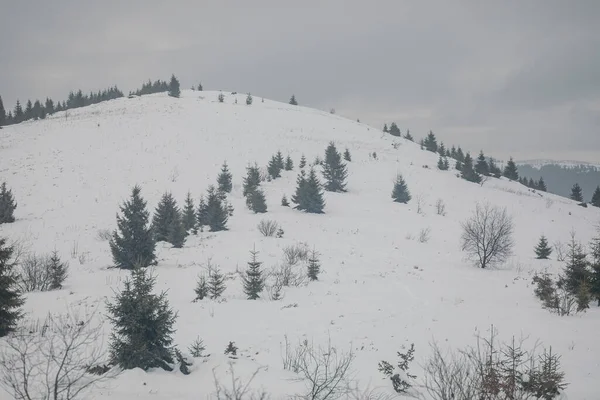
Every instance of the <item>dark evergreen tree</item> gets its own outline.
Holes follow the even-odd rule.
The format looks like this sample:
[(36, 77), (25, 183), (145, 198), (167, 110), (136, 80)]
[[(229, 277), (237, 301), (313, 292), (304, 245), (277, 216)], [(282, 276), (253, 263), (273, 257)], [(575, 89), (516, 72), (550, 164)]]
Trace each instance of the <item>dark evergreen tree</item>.
[(439, 170), (445, 170), (444, 164), (444, 160), (440, 154), (438, 161), (437, 166)]
[(306, 159), (304, 154), (302, 154), (299, 165), (300, 170), (301, 169), (305, 168), (306, 164)]
[(383, 132), (388, 133), (389, 131), (387, 124), (385, 124), (384, 123)]
[(542, 235), (540, 238), (538, 245), (535, 248), (536, 258), (539, 259), (548, 259), (551, 253), (552, 253), (552, 249), (548, 244), (546, 237)]
[(183, 228), (188, 235), (191, 232), (195, 233), (196, 221), (196, 212), (194, 202), (190, 192), (188, 192), (186, 197), (185, 204), (183, 211), (182, 220)]
[(19, 287), (19, 277), (14, 269), (16, 265), (13, 259), (14, 248), (8, 245), (5, 238), (0, 238), (0, 337), (4, 337), (15, 329), (18, 321), (22, 318), (22, 312), (21, 307), (24, 303)]
[(408, 129), (407, 130), (406, 135), (403, 137), (406, 139), (414, 142), (414, 139), (410, 133)]
[(475, 170), (478, 174), (486, 176), (490, 176), (489, 166), (484, 155), (483, 151), (480, 151), (480, 153), (478, 157), (477, 162), (475, 166)]
[(246, 103), (247, 105), (251, 105), (253, 101), (253, 99), (250, 93), (247, 94)]
[(219, 103), (223, 103), (225, 98), (224, 94), (223, 93), (219, 93), (218, 97), (218, 101)]
[(450, 152), (450, 157), (456, 160), (457, 158), (457, 154), (455, 146), (453, 145)]
[(172, 344), (174, 331), (174, 323), (178, 315), (170, 308), (165, 291), (158, 295), (152, 293), (155, 283), (155, 278), (148, 273), (146, 269), (137, 268), (132, 271), (132, 276), (125, 281), (123, 290), (117, 293), (113, 303), (107, 303), (109, 318), (113, 325), (113, 331), (110, 338), (110, 354), (112, 363), (123, 369), (141, 368), (146, 371), (151, 368), (160, 368), (171, 371), (169, 364), (173, 363)]
[(591, 296), (597, 300), (598, 307), (600, 304), (600, 228), (595, 236), (592, 240), (590, 244), (590, 255), (591, 259), (590, 264), (591, 269), (590, 276), (590, 292)]
[(442, 141), (438, 147), (437, 151), (440, 156), (445, 156), (446, 154), (446, 149)]
[(45, 107), (44, 108), (47, 115), (52, 115), (55, 111), (54, 107), (54, 103), (50, 98), (46, 98), (45, 105)]
[(201, 300), (208, 296), (208, 284), (204, 275), (200, 275), (198, 279), (196, 286), (194, 289), (196, 296), (194, 300), (194, 302)]
[(17, 100), (14, 111), (13, 116), (13, 122), (17, 124), (24, 121), (24, 116), (22, 107), (19, 101), (20, 100)]
[(334, 143), (330, 142), (326, 150), (323, 173), (326, 182), (325, 185), (325, 190), (335, 192), (345, 192), (346, 180), (348, 174), (346, 165), (342, 161), (342, 156), (337, 150)]
[(570, 197), (573, 200), (579, 202), (583, 202), (583, 194), (582, 189), (578, 183), (575, 183), (572, 188), (572, 189)]
[(260, 178), (260, 171), (257, 165), (255, 165), (246, 167), (247, 176), (244, 178), (243, 187), (243, 195), (246, 196), (257, 188), (260, 184), (261, 179)]
[(411, 199), (410, 192), (404, 179), (402, 175), (398, 174), (395, 181), (393, 190), (391, 196), (395, 202), (404, 203), (408, 203)]
[(389, 134), (393, 136), (400, 137), (401, 137), (401, 132), (395, 122), (392, 122), (389, 129)]
[[(600, 207), (600, 186), (597, 186), (597, 187), (594, 192), (591, 200), (591, 204), (596, 207)], [(541, 182), (541, 177), (540, 180)]]
[(456, 170), (461, 171), (463, 167), (463, 166), (462, 162), (457, 160), (455, 164), (455, 168)]
[(292, 195), (291, 200), (296, 206), (293, 208), (297, 209), (302, 210), (306, 203), (306, 198), (305, 200), (306, 192), (306, 175), (304, 170), (302, 169), (299, 174), (297, 178), (297, 186), (294, 195)]
[(149, 213), (146, 209), (146, 203), (141, 196), (141, 187), (135, 186), (132, 190), (132, 194), (130, 200), (126, 201), (120, 208), (122, 216), (117, 215), (117, 224), (118, 230), (114, 231), (113, 236), (110, 241), (110, 246), (114, 263), (116, 267), (123, 269), (133, 269), (136, 267), (146, 267), (156, 262), (155, 252), (155, 244), (152, 230), (148, 225)]
[(264, 288), (265, 279), (263, 276), (261, 268), (262, 263), (257, 260), (258, 253), (254, 248), (251, 252), (251, 260), (248, 264), (248, 268), (242, 277), (243, 285), (244, 292), (249, 300), (255, 300), (259, 298), (261, 293)]
[(218, 186), (218, 190), (223, 193), (230, 193), (232, 190), (232, 175), (228, 168), (227, 162), (225, 161), (222, 166), (221, 171), (217, 179)]
[(178, 209), (175, 217), (169, 226), (168, 232), (168, 236), (166, 241), (172, 244), (174, 248), (182, 248), (184, 244), (186, 236), (186, 231), (182, 219), (181, 211), (180, 213)]
[(269, 162), (267, 167), (267, 171), (270, 177), (273, 179), (279, 178), (281, 175), (281, 169), (278, 161), (276, 157), (277, 156), (272, 156), (271, 160)]
[(294, 94), (290, 97), (289, 104), (294, 105), (298, 105), (297, 101)]
[(154, 240), (158, 242), (160, 241), (169, 242), (169, 237), (171, 229), (171, 226), (176, 224), (176, 221), (179, 217), (179, 209), (175, 200), (170, 192), (163, 193), (163, 195), (155, 211), (152, 222), (152, 228), (154, 235)]
[(68, 263), (61, 260), (56, 250), (55, 249), (49, 259), (50, 281), (49, 289), (52, 290), (62, 289), (62, 283), (66, 280), (68, 273)]
[(503, 176), (504, 176), (509, 179), (515, 181), (519, 179), (518, 170), (515, 162), (514, 162), (512, 157), (511, 157), (508, 162), (503, 172)]
[(323, 213), (323, 211), (325, 204), (323, 197), (322, 187), (317, 177), (315, 170), (312, 167), (307, 178), (303, 170), (298, 177), (296, 191), (292, 199), (293, 203), (298, 204), (293, 208), (305, 211), (309, 213)]
[(436, 153), (438, 149), (437, 139), (431, 130), (423, 143), (425, 147), (426, 150)]
[(6, 125), (6, 120), (7, 118), (5, 109), (3, 103), (1, 95), (0, 98), (0, 126), (2, 126)]
[(170, 81), (169, 88), (169, 93), (168, 91), (169, 96), (178, 98), (180, 95), (180, 84), (174, 74), (173, 74)]
[(344, 154), (344, 160), (350, 162), (352, 161), (351, 156), (351, 155), (348, 148), (346, 148)]
[(214, 186), (210, 186), (207, 193), (206, 216), (207, 220), (207, 224), (212, 232), (227, 230), (226, 226), (228, 218), (228, 213), (223, 205), (222, 201), (217, 192)]
[(32, 100), (28, 100), (26, 104), (26, 108), (24, 114), (24, 120), (29, 120), (33, 118), (33, 105), (31, 101)]
[(36, 100), (34, 103), (32, 112), (32, 116), (34, 120), (42, 119), (42, 108), (41, 104), (39, 100)]
[(12, 115), (12, 111), (9, 111), (7, 115), (5, 125), (10, 125), (14, 123), (13, 117)]
[(459, 146), (456, 153), (456, 159), (462, 163), (460, 164), (464, 163), (464, 160), (465, 156), (463, 152), (463, 151), (460, 146)]
[(196, 215), (197, 221), (197, 227), (201, 230), (203, 226), (209, 225), (208, 224), (207, 209), (207, 205), (203, 196), (200, 197), (200, 198), (198, 207)]
[(479, 174), (474, 170), (473, 165), (473, 161), (469, 153), (467, 153), (464, 159), (464, 162), (462, 166), (461, 173), (461, 177), (466, 180), (472, 182), (477, 183), (481, 183), (481, 178)]
[(218, 267), (214, 267), (210, 266), (209, 270), (208, 293), (210, 298), (214, 300), (220, 298), (224, 292), (226, 288), (225, 280), (225, 276), (221, 272)]
[(247, 197), (247, 204), (250, 209), (255, 213), (267, 213), (267, 208), (266, 199), (264, 193), (261, 189), (257, 188), (251, 192)]
[(588, 269), (588, 264), (587, 255), (580, 243), (576, 242), (575, 238), (573, 237), (568, 245), (567, 263), (564, 272), (564, 284), (566, 289), (572, 294), (576, 294), (579, 290), (581, 285), (585, 282), (589, 282), (591, 275)]
[(536, 189), (546, 192), (547, 190), (546, 184), (545, 183), (542, 177), (541, 176), (536, 185)]
[(17, 207), (17, 203), (15, 201), (11, 190), (7, 188), (6, 182), (3, 182), (0, 186), (0, 224), (7, 223), (11, 223), (15, 221), (14, 212)]
[(275, 156), (275, 159), (277, 163), (277, 165), (280, 171), (285, 169), (285, 164), (283, 156), (281, 152), (282, 151), (278, 151)]
[(293, 162), (292, 158), (288, 155), (286, 158), (285, 162), (285, 166), (284, 167), (286, 171), (290, 171), (293, 170)]
[(203, 87), (201, 83), (199, 83), (197, 87), (198, 92), (199, 91), (203, 91)]
[(318, 258), (318, 255), (314, 249), (311, 253), (310, 257), (308, 260), (308, 273), (307, 273), (310, 280), (314, 281), (318, 280), (318, 277), (320, 273), (320, 262)]
[(290, 205), (288, 200), (286, 196), (284, 194), (281, 201), (281, 205), (285, 207), (289, 207), (289, 205)]
[(447, 157), (444, 157), (443, 164), (444, 170), (449, 170), (449, 162)]

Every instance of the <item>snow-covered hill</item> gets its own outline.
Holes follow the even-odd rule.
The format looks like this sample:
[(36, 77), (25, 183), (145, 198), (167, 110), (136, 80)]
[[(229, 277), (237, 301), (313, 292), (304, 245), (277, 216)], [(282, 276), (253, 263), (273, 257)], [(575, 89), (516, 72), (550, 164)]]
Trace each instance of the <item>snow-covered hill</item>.
[[(473, 344), (474, 335), (495, 326), (503, 339), (525, 334), (561, 354), (571, 400), (599, 399), (600, 309), (594, 306), (584, 314), (563, 318), (542, 309), (532, 293), (531, 274), (545, 268), (556, 271), (562, 263), (534, 259), (533, 248), (543, 233), (552, 241), (567, 242), (571, 229), (584, 244), (593, 236), (600, 213), (594, 206), (584, 209), (568, 199), (547, 193), (535, 193), (512, 181), (491, 179), (481, 186), (456, 178), (456, 171), (438, 171), (436, 155), (419, 149), (417, 144), (383, 134), (380, 130), (318, 110), (254, 98), (254, 104), (246, 106), (245, 95), (226, 95), (224, 104), (217, 102), (217, 92), (183, 92), (179, 100), (162, 94), (120, 99), (54, 115), (48, 119), (6, 127), (0, 131), (0, 180), (6, 180), (17, 198), (16, 223), (0, 225), (0, 235), (28, 242), (32, 251), (47, 253), (56, 248), (70, 263), (70, 276), (63, 290), (28, 294), (25, 309), (30, 320), (73, 307), (96, 304), (104, 311), (104, 302), (117, 290), (128, 273), (108, 268), (112, 261), (108, 244), (97, 233), (116, 228), (115, 214), (136, 183), (153, 211), (164, 191), (171, 191), (181, 204), (189, 190), (197, 200), (214, 181), (225, 159), (235, 177), (230, 200), (235, 209), (227, 232), (203, 233), (190, 237), (182, 250), (158, 244), (157, 290), (168, 289), (169, 302), (179, 312), (174, 342), (184, 350), (199, 335), (212, 356), (192, 367), (192, 375), (160, 371), (127, 371), (92, 394), (98, 399), (200, 399), (213, 391), (213, 371), (224, 377), (228, 360), (222, 352), (229, 341), (234, 341), (241, 351), (235, 370), (245, 379), (257, 366), (266, 366), (253, 383), (267, 389), (274, 399), (302, 391), (304, 385), (282, 367), (281, 346), (286, 334), (291, 343), (304, 339), (324, 344), (329, 336), (336, 347), (356, 351), (355, 378), (363, 386), (390, 388), (376, 368), (380, 360), (394, 361), (397, 350), (414, 342), (416, 351), (415, 375), (422, 375), (419, 365), (430, 355), (429, 342), (434, 340), (445, 346), (458, 347)], [(192, 303), (196, 278), (209, 258), (228, 274), (244, 268), (254, 245), (267, 269), (281, 262), (283, 247), (303, 241), (320, 253), (324, 271), (319, 282), (285, 290), (283, 301), (245, 301), (239, 277), (232, 273), (223, 302), (204, 301)], [(515, 220), (515, 254), (503, 268), (484, 270), (474, 267), (459, 249), (460, 223), (470, 216), (477, 202), (488, 201), (508, 208)], [(347, 194), (326, 193), (325, 215), (305, 214), (280, 205), (281, 195), (292, 195), (302, 153), (310, 162), (321, 155), (330, 140), (351, 151)], [(263, 183), (270, 211), (257, 216), (246, 209), (241, 187), (246, 165), (255, 161), (264, 166), (277, 149), (292, 156), (296, 166), (293, 172), (283, 172), (283, 178)], [(392, 203), (390, 196), (394, 178), (401, 171), (414, 198), (408, 205)], [(261, 236), (256, 227), (261, 219), (276, 219), (285, 231), (284, 239)], [(436, 215), (436, 200), (446, 202), (446, 216)], [(424, 244), (416, 240), (422, 230), (429, 230), (430, 239)]]

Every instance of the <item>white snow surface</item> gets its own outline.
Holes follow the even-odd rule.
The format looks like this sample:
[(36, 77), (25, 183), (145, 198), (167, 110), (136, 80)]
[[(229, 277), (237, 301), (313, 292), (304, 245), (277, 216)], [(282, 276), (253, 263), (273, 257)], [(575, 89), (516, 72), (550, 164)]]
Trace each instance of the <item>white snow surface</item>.
[[(281, 352), (285, 334), (292, 344), (305, 339), (324, 345), (329, 338), (338, 349), (355, 351), (354, 376), (359, 385), (391, 393), (391, 384), (377, 370), (378, 361), (397, 362), (396, 352), (415, 342), (416, 353), (411, 372), (422, 378), (421, 364), (428, 358), (430, 341), (455, 348), (473, 344), (477, 331), (485, 335), (493, 323), (503, 340), (522, 336), (541, 341), (561, 355), (570, 400), (600, 399), (600, 309), (594, 305), (585, 313), (563, 318), (542, 309), (533, 294), (532, 273), (543, 270), (559, 271), (562, 262), (535, 259), (533, 249), (542, 233), (552, 241), (567, 242), (572, 228), (584, 244), (594, 236), (600, 210), (593, 207), (583, 208), (568, 199), (548, 193), (537, 193), (506, 179), (490, 179), (481, 186), (457, 178), (456, 171), (437, 171), (437, 155), (420, 149), (417, 144), (385, 134), (379, 130), (323, 111), (257, 98), (247, 107), (244, 95), (225, 94), (225, 103), (217, 103), (218, 92), (183, 91), (179, 100), (162, 94), (115, 100), (54, 115), (43, 121), (33, 121), (0, 129), (0, 180), (6, 180), (18, 202), (16, 223), (0, 225), (0, 235), (25, 241), (32, 252), (47, 253), (56, 248), (70, 263), (70, 275), (63, 290), (26, 295), (27, 322), (72, 308), (97, 306), (104, 315), (106, 299), (111, 299), (129, 273), (111, 268), (112, 259), (108, 243), (98, 238), (99, 230), (115, 230), (118, 207), (129, 197), (132, 186), (138, 183), (152, 213), (164, 191), (172, 191), (181, 206), (188, 190), (197, 200), (215, 180), (225, 159), (234, 175), (234, 187), (229, 199), (235, 208), (226, 232), (205, 232), (188, 238), (183, 249), (173, 249), (166, 243), (157, 244), (157, 291), (167, 290), (170, 303), (178, 313), (174, 341), (183, 351), (200, 335), (211, 355), (204, 362), (197, 360), (189, 377), (177, 372), (130, 370), (86, 394), (85, 398), (122, 400), (136, 398), (169, 399), (206, 399), (214, 392), (213, 371), (227, 384), (228, 359), (222, 352), (230, 340), (240, 348), (240, 358), (234, 361), (235, 372), (245, 381), (256, 368), (263, 366), (252, 386), (265, 389), (276, 399), (303, 392), (305, 386), (294, 373), (282, 369)], [(235, 268), (243, 270), (254, 245), (266, 269), (282, 262), (282, 247), (303, 241), (320, 253), (323, 272), (318, 282), (295, 288), (285, 288), (283, 300), (246, 300)], [(506, 208), (514, 218), (516, 247), (512, 258), (503, 266), (485, 271), (475, 267), (460, 249), (461, 222), (470, 216), (477, 202), (487, 201)], [(352, 153), (346, 194), (325, 192), (325, 215), (306, 214), (280, 205), (282, 194), (293, 195), (301, 154), (311, 163), (331, 141)], [(269, 208), (267, 215), (254, 214), (247, 209), (240, 189), (247, 164), (256, 162), (263, 167), (278, 149), (294, 158), (295, 168), (277, 180), (263, 183)], [(209, 258), (230, 276), (223, 301), (204, 300), (193, 304), (195, 281)], [(413, 198), (408, 205), (394, 203), (390, 197), (395, 175), (400, 172), (405, 177)], [(261, 219), (276, 219), (285, 231), (284, 238), (264, 237), (255, 228)], [(445, 201), (447, 216), (436, 215), (435, 204), (438, 199)], [(430, 241), (422, 244), (416, 239), (422, 229), (430, 229)], [(107, 342), (111, 323), (105, 321), (104, 330)], [(422, 214), (417, 214), (417, 198), (422, 201)], [(83, 256), (71, 258), (73, 249)]]

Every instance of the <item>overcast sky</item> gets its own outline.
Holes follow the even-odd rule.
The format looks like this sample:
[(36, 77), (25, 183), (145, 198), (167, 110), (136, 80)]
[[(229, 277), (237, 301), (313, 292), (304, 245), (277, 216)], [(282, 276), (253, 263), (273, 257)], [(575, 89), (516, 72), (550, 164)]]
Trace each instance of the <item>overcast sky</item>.
[(496, 157), (573, 159), (600, 162), (600, 0), (461, 1), (269, 0), (209, 1), (107, 0), (99, 1), (59, 0), (33, 2), (0, 0), (0, 93), (8, 110), (18, 100), (50, 97), (63, 100), (71, 89), (98, 90), (116, 84), (125, 92), (139, 87), (145, 79), (167, 79), (175, 72), (185, 89), (201, 81), (206, 90), (235, 90), (286, 102), (294, 92), (300, 104), (327, 110), (334, 107), (338, 114), (380, 127), (391, 120), (420, 139), (431, 129), (447, 144), (457, 143), (475, 153), (482, 149)]

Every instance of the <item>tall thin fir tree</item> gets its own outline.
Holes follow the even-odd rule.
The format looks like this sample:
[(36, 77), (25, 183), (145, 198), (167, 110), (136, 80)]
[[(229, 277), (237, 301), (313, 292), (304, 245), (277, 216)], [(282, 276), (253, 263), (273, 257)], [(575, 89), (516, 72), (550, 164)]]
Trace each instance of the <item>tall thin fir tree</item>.
[(259, 187), (261, 181), (259, 168), (256, 164), (247, 166), (246, 171), (246, 176), (243, 183), (243, 195), (246, 196), (254, 190)]
[(168, 228), (168, 233), (167, 242), (173, 245), (174, 248), (182, 248), (185, 242), (186, 235), (186, 231), (182, 219), (182, 213), (178, 210), (174, 218), (171, 222)]
[(191, 193), (188, 191), (185, 202), (182, 218), (183, 227), (186, 233), (187, 234), (196, 233), (195, 226), (196, 228), (196, 214), (195, 205)]
[(202, 230), (204, 226), (208, 225), (207, 210), (207, 205), (203, 195), (200, 198), (198, 207), (196, 215), (197, 221), (196, 229), (198, 230)]
[(242, 277), (243, 285), (244, 292), (249, 300), (255, 300), (260, 298), (260, 293), (264, 290), (265, 279), (263, 276), (261, 268), (262, 263), (257, 260), (258, 253), (254, 247), (251, 253), (251, 260), (248, 264), (248, 268), (247, 269)]
[(445, 146), (443, 142), (442, 141), (438, 147), (437, 151), (440, 156), (445, 156), (446, 154), (446, 150)]
[(535, 250), (536, 258), (539, 259), (548, 259), (552, 252), (552, 249), (548, 244), (547, 238), (543, 235), (542, 235), (537, 245), (534, 250)]
[[(542, 177), (541, 176), (537, 183), (536, 188), (538, 190), (546, 192), (547, 191), (547, 187)], [(600, 195), (600, 189), (599, 191), (599, 197)]]
[(276, 179), (280, 177), (281, 175), (281, 169), (278, 161), (275, 155), (273, 155), (267, 166), (267, 171), (269, 175), (272, 179)]
[(308, 260), (307, 273), (308, 277), (311, 281), (315, 281), (318, 280), (318, 277), (321, 271), (321, 267), (317, 252), (313, 249), (310, 256)]
[(207, 297), (208, 297), (208, 284), (205, 276), (201, 274), (198, 278), (194, 291), (196, 296), (194, 300), (194, 302), (201, 300), (202, 300)]
[(209, 264), (209, 270), (208, 277), (209, 275), (208, 286), (208, 293), (210, 298), (214, 300), (220, 298), (226, 289), (225, 276), (221, 272), (218, 266), (213, 266)]
[(597, 186), (597, 187), (594, 192), (591, 201), (591, 205), (596, 207), (600, 207), (600, 186)]
[(14, 248), (7, 244), (6, 238), (0, 238), (0, 337), (4, 337), (15, 329), (19, 320), (24, 316), (21, 308), (24, 303), (19, 286), (19, 277), (17, 273), (14, 269), (16, 265), (13, 258)]
[(296, 183), (296, 189), (294, 194), (292, 195), (291, 200), (296, 205), (294, 208), (299, 210), (303, 210), (306, 203), (306, 201), (304, 198), (306, 195), (306, 188), (305, 190), (306, 182), (306, 172), (302, 169), (298, 175)]
[(51, 255), (49, 259), (50, 279), (50, 284), (49, 289), (54, 290), (63, 289), (63, 284), (67, 277), (68, 273), (68, 263), (61, 260), (57, 250), (54, 250)]
[(305, 183), (302, 187), (304, 192), (300, 197), (303, 202), (302, 207), (297, 207), (307, 212), (320, 214), (324, 213), (325, 202), (323, 196), (322, 185), (318, 178), (315, 169), (311, 168)]
[(168, 95), (172, 97), (176, 97), (176, 98), (180, 97), (180, 84), (174, 74), (173, 74), (171, 78), (168, 91)]
[(7, 118), (5, 109), (3, 103), (1, 95), (0, 98), (0, 126), (2, 126), (6, 125), (6, 118)]
[(110, 247), (115, 266), (122, 269), (133, 269), (137, 267), (146, 267), (156, 262), (155, 249), (155, 243), (152, 231), (149, 225), (149, 213), (146, 208), (146, 202), (141, 196), (141, 188), (136, 185), (132, 190), (131, 198), (123, 204), (120, 208), (122, 215), (117, 215), (117, 230), (115, 230), (110, 241)]
[(351, 162), (352, 160), (351, 154), (348, 148), (346, 148), (344, 152), (344, 160), (348, 162)]
[(285, 169), (285, 163), (284, 158), (281, 151), (278, 151), (275, 155), (275, 159), (279, 168), (280, 171)]
[(446, 170), (449, 170), (449, 162), (447, 157), (444, 157), (443, 162), (443, 166), (444, 168), (442, 169)]
[(490, 175), (489, 166), (484, 155), (483, 151), (480, 151), (480, 153), (477, 159), (477, 162), (475, 166), (475, 171), (479, 174), (484, 176), (488, 176)]
[(590, 292), (591, 296), (597, 300), (597, 305), (600, 306), (600, 226), (597, 231), (596, 236), (592, 240), (590, 244), (590, 265), (591, 269), (590, 278)]
[(285, 164), (284, 169), (287, 171), (292, 171), (294, 167), (293, 161), (289, 154), (288, 154), (285, 160)]
[(222, 166), (220, 173), (217, 179), (218, 186), (218, 190), (223, 193), (231, 193), (232, 189), (232, 175), (229, 169), (226, 160)]
[(565, 287), (570, 293), (575, 294), (580, 290), (580, 286), (585, 282), (589, 282), (590, 274), (588, 267), (589, 263), (588, 264), (587, 256), (581, 244), (575, 240), (574, 234), (571, 239), (568, 245), (568, 252), (566, 261), (567, 261), (564, 271), (564, 283)]
[(11, 190), (7, 188), (6, 182), (3, 182), (0, 186), (0, 224), (7, 223), (11, 223), (15, 221), (14, 212), (17, 208), (17, 204), (14, 199), (14, 197)]
[(392, 193), (391, 197), (393, 198), (394, 202), (403, 203), (408, 203), (411, 199), (410, 192), (404, 179), (401, 174), (397, 174)]
[(389, 133), (389, 129), (388, 128), (387, 123), (385, 123), (383, 129), (382, 128), (383, 132), (388, 133)]
[(431, 130), (423, 142), (424, 147), (427, 151), (436, 152), (437, 152), (438, 148), (437, 140), (433, 132)]
[(145, 269), (137, 268), (132, 271), (131, 277), (125, 281), (123, 290), (116, 294), (114, 302), (107, 304), (109, 319), (113, 325), (113, 330), (110, 337), (110, 356), (112, 363), (123, 369), (140, 368), (145, 371), (151, 368), (161, 368), (168, 371), (173, 370), (169, 364), (173, 363), (172, 337), (175, 332), (174, 325), (177, 315), (169, 305), (165, 291), (154, 295), (155, 278)]
[(511, 156), (503, 172), (503, 176), (511, 180), (516, 181), (519, 179), (518, 170), (516, 164), (513, 159)]
[(306, 158), (304, 154), (302, 154), (299, 164), (299, 168), (302, 169), (304, 169), (305, 168), (307, 163)]
[(473, 161), (469, 153), (467, 153), (464, 159), (464, 162), (462, 166), (461, 173), (461, 177), (466, 180), (470, 182), (479, 183), (481, 182), (481, 177), (474, 169), (473, 165)]
[(218, 193), (214, 186), (210, 186), (207, 193), (206, 216), (207, 220), (207, 224), (210, 228), (211, 232), (214, 232), (227, 230), (228, 213), (224, 206), (222, 201), (218, 194)]
[(170, 192), (165, 192), (162, 197), (155, 211), (152, 222), (152, 228), (154, 235), (155, 241), (160, 242), (160, 241), (169, 242), (169, 238), (171, 227), (179, 216), (179, 210), (176, 201)]
[(570, 198), (575, 201), (582, 202), (583, 202), (583, 193), (582, 189), (578, 183), (575, 183), (572, 188), (571, 191)]
[(334, 143), (330, 141), (325, 153), (325, 158), (323, 171), (323, 175), (325, 179), (325, 190), (335, 192), (345, 192), (346, 180), (348, 175), (346, 166), (344, 162), (342, 162), (342, 155), (338, 152)]

